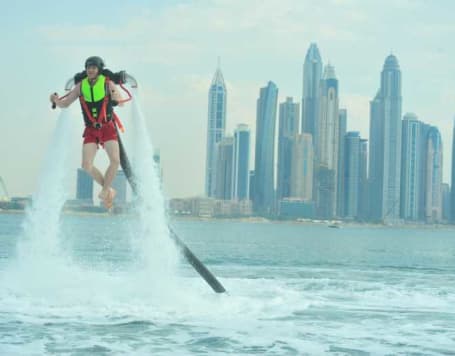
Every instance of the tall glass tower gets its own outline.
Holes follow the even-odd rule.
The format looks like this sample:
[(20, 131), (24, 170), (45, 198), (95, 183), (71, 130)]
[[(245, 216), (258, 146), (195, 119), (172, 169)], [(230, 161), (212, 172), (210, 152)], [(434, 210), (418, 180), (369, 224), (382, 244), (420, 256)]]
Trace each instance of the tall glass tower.
[(258, 214), (269, 215), (273, 213), (274, 203), (274, 158), (275, 136), (276, 112), (278, 92), (278, 88), (273, 82), (269, 81), (267, 86), (260, 89), (260, 95), (257, 101), (256, 134), (255, 157), (255, 173), (253, 199), (253, 208)]
[(278, 161), (277, 184), (277, 200), (290, 196), (291, 184), (291, 170), (293, 145), (295, 138), (299, 131), (300, 108), (298, 103), (294, 103), (292, 98), (288, 97), (284, 103), (280, 103), (279, 108), (279, 122), (278, 145)]
[(0, 201), (8, 201), (10, 200), (9, 197), (4, 181), (1, 176), (0, 179)]
[(292, 151), (292, 156), (290, 188), (290, 197), (300, 199), (309, 202), (313, 200), (313, 166), (314, 162), (312, 138), (311, 134), (304, 133), (295, 135)]
[(420, 191), (423, 189), (422, 173), (423, 163), (422, 137), (424, 133), (424, 124), (420, 122), (415, 114), (411, 113), (404, 114), (402, 125), (402, 160), (400, 190), (401, 199), (400, 204), (400, 213), (402, 218), (406, 220), (419, 220), (419, 209), (422, 204)]
[(347, 109), (340, 109), (339, 112), (338, 151), (338, 157), (337, 180), (337, 216), (344, 216), (344, 196), (345, 198), (344, 189), (344, 185), (345, 171), (344, 167), (345, 147), (345, 136), (347, 132)]
[(318, 47), (317, 47), (316, 43), (311, 43), (306, 55), (303, 70), (303, 85), (302, 108), (302, 132), (312, 134), (313, 145), (316, 149), (318, 146), (318, 122), (319, 100), (319, 87), (322, 74), (322, 62)]
[(225, 134), (226, 118), (226, 108), (227, 92), (223, 76), (220, 68), (218, 67), (213, 78), (208, 95), (208, 116), (206, 154), (205, 192), (207, 196), (211, 197), (215, 195), (216, 175), (216, 159), (217, 155), (216, 148), (216, 144), (219, 143)]
[(114, 199), (114, 203), (122, 205), (126, 204), (127, 190), (127, 179), (125, 174), (123, 170), (118, 170), (114, 179), (112, 183), (112, 187), (116, 190), (117, 193)]
[(317, 171), (316, 175), (317, 179), (317, 193), (316, 198), (317, 214), (322, 218), (333, 218), (336, 214), (337, 182), (339, 147), (339, 112), (338, 83), (333, 65), (326, 65), (323, 77), (320, 84), (318, 138), (316, 153), (317, 155)]
[(442, 218), (442, 188), (443, 158), (442, 154), (443, 150), (441, 136), (439, 130), (435, 127), (431, 127), (429, 130), (427, 139), (426, 162), (425, 203), (425, 217), (426, 221), (432, 223), (441, 222)]
[(399, 219), (400, 213), (400, 187), (401, 165), (401, 112), (402, 108), (401, 85), (401, 73), (397, 58), (393, 55), (389, 55), (385, 61), (381, 75), (381, 83), (380, 88), (375, 98), (370, 104), (370, 208), (370, 215), (372, 220), (381, 221), (393, 221)]
[(84, 200), (88, 202), (86, 203), (93, 204), (93, 178), (84, 170), (80, 168), (77, 171), (77, 178), (76, 199), (79, 200)]
[(215, 173), (216, 180), (214, 198), (222, 200), (231, 200), (232, 194), (232, 179), (233, 157), (233, 145), (234, 141), (233, 137), (225, 136), (216, 146), (217, 153), (216, 166), (216, 175)]
[(454, 120), (454, 124), (452, 134), (452, 157), (451, 164), (452, 162), (451, 173), (451, 189), (450, 202), (450, 206), (451, 222), (455, 224), (455, 117)]
[(239, 124), (234, 133), (233, 161), (232, 180), (233, 185), (232, 190), (233, 199), (240, 201), (249, 199), (249, 165), (250, 143), (250, 131), (247, 125), (243, 124)]

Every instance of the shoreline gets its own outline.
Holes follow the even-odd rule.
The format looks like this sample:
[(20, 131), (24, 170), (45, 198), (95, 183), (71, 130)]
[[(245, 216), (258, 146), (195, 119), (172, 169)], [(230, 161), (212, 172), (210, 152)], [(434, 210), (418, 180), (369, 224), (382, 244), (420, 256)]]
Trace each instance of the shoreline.
[[(455, 225), (449, 224), (435, 224), (413, 223), (384, 224), (365, 222), (366, 223), (359, 222), (336, 220), (289, 220), (269, 219), (262, 217), (208, 217), (190, 216), (174, 215), (168, 217), (169, 221), (186, 221), (209, 222), (231, 222), (263, 224), (287, 224), (309, 226), (316, 226), (340, 228), (357, 228), (380, 229), (419, 229), (423, 230), (442, 229), (455, 230)], [(106, 212), (92, 212), (70, 211), (62, 211), (63, 215), (87, 217), (116, 217), (130, 214), (118, 214)], [(25, 210), (11, 209), (0, 209), (0, 215), (18, 215), (25, 214)]]
[(389, 229), (398, 229), (402, 228), (407, 229), (455, 229), (455, 225), (447, 224), (426, 224), (404, 223), (391, 225), (375, 223), (365, 223), (339, 220), (326, 220), (310, 221), (288, 220), (277, 220), (258, 217), (230, 218), (185, 216), (172, 216), (170, 220), (210, 222), (212, 221), (229, 222), (261, 223), (286, 224), (316, 226), (331, 227), (331, 225), (337, 225), (338, 228), (366, 228)]

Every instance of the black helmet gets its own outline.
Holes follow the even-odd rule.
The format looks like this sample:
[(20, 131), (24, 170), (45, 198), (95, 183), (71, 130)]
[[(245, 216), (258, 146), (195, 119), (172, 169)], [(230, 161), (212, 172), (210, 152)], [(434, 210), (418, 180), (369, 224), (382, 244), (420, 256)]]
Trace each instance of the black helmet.
[(102, 58), (97, 56), (92, 56), (88, 58), (87, 58), (85, 62), (85, 68), (87, 69), (88, 66), (92, 65), (97, 67), (100, 73), (103, 70), (104, 66), (104, 62)]

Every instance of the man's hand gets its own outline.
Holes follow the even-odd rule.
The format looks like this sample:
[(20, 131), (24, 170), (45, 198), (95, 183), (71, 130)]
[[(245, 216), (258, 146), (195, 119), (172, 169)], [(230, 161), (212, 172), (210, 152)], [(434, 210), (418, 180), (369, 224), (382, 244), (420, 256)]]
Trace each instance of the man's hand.
[(50, 95), (50, 100), (52, 104), (52, 109), (55, 109), (57, 107), (57, 103), (59, 99), (59, 97), (57, 93), (54, 93)]
[(58, 100), (59, 99), (59, 95), (56, 93), (54, 93), (50, 95), (50, 99), (51, 103), (56, 103)]

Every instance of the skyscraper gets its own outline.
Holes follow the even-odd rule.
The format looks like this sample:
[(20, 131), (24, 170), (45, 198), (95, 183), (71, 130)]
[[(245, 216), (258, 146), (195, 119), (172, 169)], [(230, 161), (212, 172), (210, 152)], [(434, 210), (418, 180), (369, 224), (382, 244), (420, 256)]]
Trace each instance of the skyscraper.
[(234, 141), (233, 137), (227, 136), (222, 139), (216, 146), (217, 154), (216, 163), (216, 171), (215, 175), (216, 179), (215, 186), (215, 191), (214, 198), (222, 200), (231, 200), (232, 194), (233, 162), (233, 147)]
[(419, 175), (418, 182), (418, 220), (422, 221), (426, 221), (426, 185), (427, 179), (426, 175), (427, 165), (428, 143), (428, 137), (432, 126), (429, 125), (421, 121), (420, 128), (419, 157), (419, 162), (417, 174)]
[(250, 131), (247, 125), (239, 124), (234, 133), (233, 160), (233, 167), (232, 171), (233, 175), (232, 180), (232, 198), (235, 200), (249, 200), (249, 165), (250, 143)]
[(397, 58), (393, 55), (389, 55), (385, 61), (381, 76), (381, 84), (378, 93), (370, 104), (370, 170), (369, 174), (370, 180), (370, 215), (372, 220), (381, 221), (393, 221), (399, 219), (400, 207), (400, 187), (401, 165), (401, 108), (402, 104), (401, 91), (401, 73)]
[(345, 144), (345, 137), (347, 130), (347, 109), (339, 109), (339, 123), (338, 146), (339, 144), (338, 152), (338, 156), (337, 193), (337, 216), (343, 216), (344, 202), (344, 184), (345, 172), (344, 168)]
[(0, 179), (0, 201), (9, 201), (10, 199), (7, 191), (6, 186), (1, 176)]
[(284, 103), (280, 103), (279, 110), (279, 122), (278, 145), (277, 198), (279, 200), (285, 197), (290, 197), (291, 166), (291, 161), (293, 141), (299, 130), (299, 113), (300, 109), (298, 103), (294, 103), (292, 98), (288, 97)]
[(443, 171), (442, 158), (442, 142), (439, 130), (435, 127), (431, 127), (428, 133), (427, 143), (426, 162), (425, 203), (425, 218), (427, 222), (433, 223), (442, 221), (442, 175)]
[(255, 155), (255, 173), (253, 199), (253, 207), (256, 213), (267, 215), (272, 214), (274, 206), (274, 157), (275, 135), (276, 113), (278, 89), (274, 83), (269, 81), (267, 86), (260, 89), (260, 95), (257, 101), (256, 136)]
[(221, 69), (218, 67), (213, 78), (208, 95), (208, 115), (206, 155), (205, 191), (207, 196), (214, 196), (215, 192), (215, 183), (216, 179), (215, 175), (216, 169), (216, 144), (221, 141), (225, 134), (226, 116), (226, 109), (227, 93)]
[(250, 170), (249, 173), (249, 194), (248, 199), (252, 201), (254, 199), (255, 185), (255, 172), (254, 170)]
[(364, 139), (360, 139), (360, 184), (359, 209), (357, 219), (364, 221), (368, 219), (368, 174), (367, 170), (368, 164), (368, 140)]
[(83, 200), (90, 204), (93, 204), (93, 178), (84, 170), (80, 168), (77, 171), (77, 177), (76, 200)]
[(452, 157), (451, 164), (452, 162), (451, 173), (451, 186), (450, 184), (451, 192), (451, 199), (450, 206), (451, 222), (455, 224), (455, 117), (454, 119), (454, 124), (452, 134)]
[(400, 203), (400, 217), (406, 220), (419, 220), (419, 207), (424, 204), (421, 198), (421, 191), (423, 188), (422, 176), (421, 172), (423, 168), (423, 154), (422, 145), (423, 123), (419, 121), (416, 115), (412, 113), (408, 113), (404, 115), (402, 123), (402, 156), (401, 160)]
[(359, 207), (361, 199), (361, 140), (359, 132), (348, 132), (345, 137), (345, 144), (346, 150), (344, 168), (345, 166), (344, 194), (345, 192), (343, 214), (345, 217), (353, 219), (358, 218), (359, 214)]
[(319, 89), (322, 72), (322, 60), (316, 43), (311, 43), (306, 55), (303, 70), (303, 85), (302, 108), (302, 132), (312, 134), (313, 147), (318, 148), (318, 133)]
[(316, 203), (318, 215), (322, 218), (331, 218), (336, 215), (337, 179), (339, 148), (339, 110), (338, 87), (338, 80), (336, 79), (334, 67), (328, 64), (325, 68), (323, 77), (320, 83), (320, 97), (317, 147), (316, 151), (317, 159), (317, 192)]
[(290, 196), (291, 197), (306, 201), (312, 201), (313, 183), (313, 166), (314, 160), (312, 138), (311, 134), (305, 133), (295, 135), (294, 142), (292, 149), (291, 162)]
[(118, 170), (114, 179), (112, 183), (112, 187), (116, 190), (116, 195), (114, 199), (114, 204), (117, 204), (122, 205), (126, 204), (127, 190), (127, 179), (125, 174), (123, 170)]
[(442, 187), (442, 199), (443, 203), (442, 214), (443, 221), (446, 222), (450, 221), (450, 214), (451, 210), (450, 205), (450, 188), (449, 184), (443, 182)]
[(370, 130), (369, 134), (370, 140), (369, 145), (369, 172), (368, 176), (369, 192), (368, 191), (369, 199), (368, 215), (370, 220), (380, 220), (382, 215), (382, 204), (383, 182), (383, 168), (384, 158), (383, 143), (384, 131), (382, 115), (382, 108), (380, 96), (380, 92), (378, 92), (375, 97), (370, 103)]

